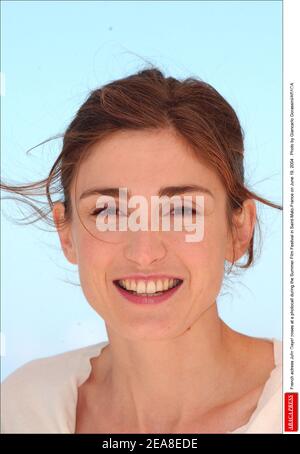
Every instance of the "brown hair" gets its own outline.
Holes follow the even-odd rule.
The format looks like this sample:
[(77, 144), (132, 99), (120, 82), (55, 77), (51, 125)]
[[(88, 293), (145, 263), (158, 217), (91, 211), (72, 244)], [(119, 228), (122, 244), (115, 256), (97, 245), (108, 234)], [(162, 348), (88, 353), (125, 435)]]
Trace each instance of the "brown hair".
[[(16, 199), (26, 203), (33, 209), (33, 213), (25, 218), (27, 224), (42, 219), (54, 227), (52, 215), (53, 201), (51, 195), (61, 193), (61, 200), (65, 206), (65, 223), (71, 219), (70, 187), (80, 162), (88, 157), (90, 145), (117, 131), (124, 130), (137, 130), (171, 128), (184, 139), (198, 158), (202, 158), (217, 171), (227, 191), (227, 208), (229, 223), (231, 218), (232, 210), (240, 208), (246, 199), (251, 198), (271, 207), (282, 209), (282, 207), (263, 198), (246, 187), (244, 180), (244, 134), (237, 116), (230, 104), (209, 84), (197, 78), (188, 78), (184, 80), (178, 80), (172, 77), (165, 77), (160, 70), (151, 65), (151, 67), (124, 78), (114, 81), (92, 91), (75, 116), (63, 135), (63, 146), (47, 177), (34, 183), (16, 186), (2, 183), (1, 188), (13, 194)], [(254, 255), (254, 232), (247, 251), (247, 261), (239, 267), (246, 268), (252, 264)], [(32, 200), (36, 196), (46, 196), (46, 202)], [(51, 140), (60, 136), (55, 136), (44, 142)]]

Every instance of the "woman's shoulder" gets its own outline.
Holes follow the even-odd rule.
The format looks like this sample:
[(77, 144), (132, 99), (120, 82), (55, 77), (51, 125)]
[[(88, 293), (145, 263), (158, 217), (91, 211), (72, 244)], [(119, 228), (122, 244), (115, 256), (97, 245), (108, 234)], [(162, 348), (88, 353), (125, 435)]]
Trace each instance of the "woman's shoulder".
[(270, 339), (261, 339), (268, 342), (272, 342), (273, 346), (274, 367), (271, 371), (256, 406), (255, 410), (247, 424), (239, 428), (231, 433), (282, 433), (282, 397), (283, 393), (282, 388), (283, 381), (282, 358), (283, 345), (281, 340), (274, 338)]
[(76, 404), (77, 394), (77, 388), (88, 375), (91, 367), (89, 359), (98, 355), (107, 342), (105, 341), (100, 343), (29, 361), (10, 374), (1, 384), (1, 433), (30, 433), (31, 429), (37, 434), (40, 425), (42, 431), (47, 427), (53, 427), (53, 431), (67, 431), (68, 427), (64, 423), (64, 415)]
[(274, 338), (272, 339), (274, 348), (274, 354), (275, 362), (276, 366), (282, 366), (282, 362), (283, 358), (282, 359), (283, 351), (283, 343), (281, 340)]
[(18, 368), (13, 372), (2, 382), (1, 387), (6, 390), (12, 387), (22, 385), (25, 381), (27, 386), (35, 387), (36, 385), (49, 386), (55, 385), (62, 377), (71, 376), (75, 372), (79, 362), (86, 357), (92, 357), (94, 353), (99, 353), (100, 349), (107, 342), (100, 342), (102, 343), (87, 346), (53, 355), (32, 360), (27, 362)]
[[(277, 396), (277, 391), (281, 388), (283, 379), (282, 375), (283, 357), (282, 359), (283, 351), (283, 345), (282, 341), (276, 338), (267, 339), (269, 338), (263, 338), (259, 339), (262, 343), (269, 344), (268, 352), (272, 352), (272, 369), (268, 372), (268, 376), (265, 385), (263, 394), (263, 398), (260, 403), (265, 403), (275, 395)], [(268, 365), (269, 370), (269, 362), (270, 364), (269, 355), (261, 355)], [(260, 359), (260, 363), (256, 364), (256, 366), (260, 364), (261, 368), (265, 365), (263, 363)]]

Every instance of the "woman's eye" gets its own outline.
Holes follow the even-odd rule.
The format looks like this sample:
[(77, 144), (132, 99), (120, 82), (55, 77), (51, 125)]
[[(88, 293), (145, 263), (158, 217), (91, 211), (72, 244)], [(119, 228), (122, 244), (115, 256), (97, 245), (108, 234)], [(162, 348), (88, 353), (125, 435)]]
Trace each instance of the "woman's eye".
[[(96, 216), (105, 210), (106, 213), (104, 214), (109, 215), (117, 215), (119, 212), (118, 207), (116, 210), (113, 208), (96, 208), (91, 214), (92, 216)], [(121, 213), (120, 213), (121, 215), (123, 214)]]
[(171, 213), (173, 212), (174, 214), (187, 215), (196, 214), (197, 212), (194, 208), (188, 207), (179, 207), (177, 208), (172, 210)]
[[(184, 215), (188, 216), (198, 214), (196, 213), (200, 213), (195, 209), (191, 207), (187, 207), (182, 206), (184, 207), (178, 207), (171, 210), (170, 213), (171, 214), (184, 216)], [(91, 216), (96, 216), (105, 210), (105, 215), (117, 215), (121, 216), (124, 214), (117, 207), (116, 211), (114, 208), (98, 208), (91, 212)]]

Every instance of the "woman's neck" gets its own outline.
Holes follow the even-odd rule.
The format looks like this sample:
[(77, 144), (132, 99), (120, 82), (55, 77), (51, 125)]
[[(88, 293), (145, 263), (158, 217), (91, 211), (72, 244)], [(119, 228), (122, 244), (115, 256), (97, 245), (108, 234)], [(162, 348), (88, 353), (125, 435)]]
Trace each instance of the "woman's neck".
[[(170, 339), (146, 340), (129, 339), (117, 336), (115, 332), (109, 331), (110, 344), (104, 349), (101, 368), (100, 363), (94, 365), (94, 378), (110, 396), (110, 413), (116, 415), (130, 426), (136, 427), (140, 432), (155, 431), (159, 427), (162, 431), (186, 424), (197, 416), (198, 418), (217, 406), (224, 405), (228, 399), (228, 393), (234, 399), (235, 390), (232, 384), (241, 376), (245, 354), (246, 343), (241, 340), (242, 336), (234, 332), (222, 322), (218, 315), (215, 303), (191, 326), (183, 333)], [(105, 360), (106, 367), (102, 368)]]

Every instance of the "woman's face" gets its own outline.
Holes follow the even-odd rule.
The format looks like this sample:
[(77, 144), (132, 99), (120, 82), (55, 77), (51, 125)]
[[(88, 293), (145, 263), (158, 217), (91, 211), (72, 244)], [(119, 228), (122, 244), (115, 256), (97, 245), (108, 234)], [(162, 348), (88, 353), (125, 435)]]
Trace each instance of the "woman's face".
[[(154, 131), (126, 131), (118, 132), (93, 146), (91, 156), (81, 164), (77, 177), (76, 188), (74, 183), (71, 192), (73, 208), (76, 200), (78, 212), (75, 209), (68, 233), (71, 245), (67, 253), (69, 260), (78, 264), (81, 285), (86, 298), (94, 309), (105, 321), (108, 328), (127, 338), (153, 339), (174, 337), (181, 334), (193, 324), (205, 310), (214, 304), (222, 283), (225, 259), (232, 247), (226, 216), (226, 192), (217, 174), (206, 165), (195, 158), (189, 151), (186, 144), (170, 130)], [(79, 220), (78, 213), (86, 225), (92, 220), (91, 213), (95, 208), (99, 194), (86, 197), (79, 201), (81, 194), (92, 188), (126, 188), (131, 195), (142, 195), (150, 202), (151, 196), (158, 195), (162, 187), (190, 186), (201, 186), (211, 192), (211, 194), (197, 190), (184, 195), (204, 195), (204, 238), (197, 242), (186, 242), (182, 232), (140, 231), (123, 233), (120, 241), (102, 241), (90, 233)], [(122, 277), (134, 275), (139, 273), (180, 277), (184, 281), (171, 297), (159, 304), (134, 304), (122, 296), (113, 281)]]

